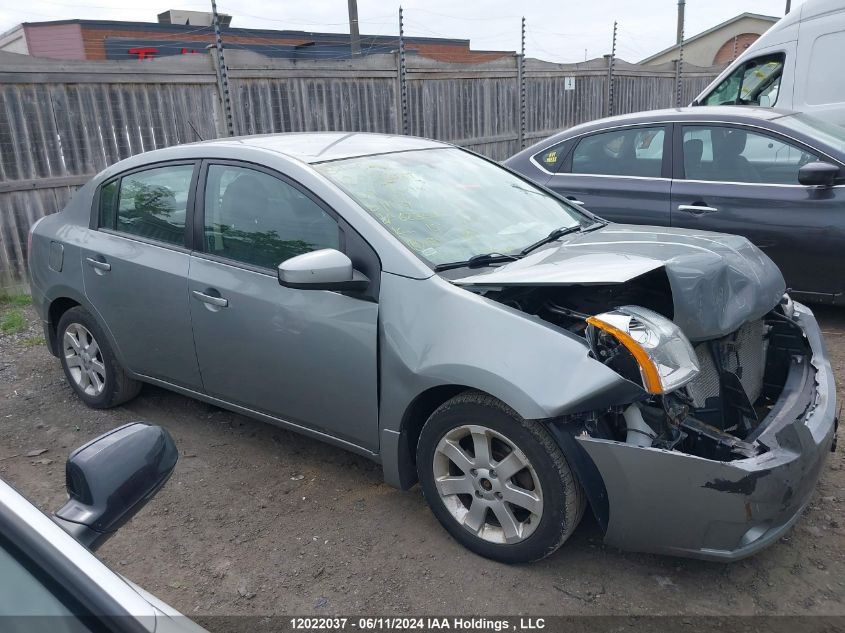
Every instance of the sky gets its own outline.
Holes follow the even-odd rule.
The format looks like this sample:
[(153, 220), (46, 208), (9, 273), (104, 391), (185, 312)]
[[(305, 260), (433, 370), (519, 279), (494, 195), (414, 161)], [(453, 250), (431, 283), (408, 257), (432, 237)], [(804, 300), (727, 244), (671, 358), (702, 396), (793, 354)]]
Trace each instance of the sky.
[[(482, 0), (408, 0), (403, 6), (406, 35), (471, 39), (472, 49), (518, 50), (520, 45), (520, 17), (526, 17), (526, 56), (557, 62), (576, 62), (610, 53), (613, 22), (618, 21), (617, 56), (634, 63), (675, 43), (677, 0)], [(0, 34), (20, 23), (74, 18), (155, 22), (157, 13), (176, 8), (209, 11), (211, 3), (194, 0), (149, 0), (140, 4), (123, 0), (37, 0), (0, 0)], [(311, 0), (295, 2), (276, 0), (219, 0), (218, 10), (233, 16), (231, 27), (306, 30), (341, 32), (348, 30), (347, 0)], [(786, 0), (686, 0), (686, 37), (705, 30), (742, 12), (749, 12), (782, 17)], [(379, 0), (357, 0), (361, 34), (386, 35), (398, 33), (398, 2)], [(804, 0), (792, 0), (793, 11)]]

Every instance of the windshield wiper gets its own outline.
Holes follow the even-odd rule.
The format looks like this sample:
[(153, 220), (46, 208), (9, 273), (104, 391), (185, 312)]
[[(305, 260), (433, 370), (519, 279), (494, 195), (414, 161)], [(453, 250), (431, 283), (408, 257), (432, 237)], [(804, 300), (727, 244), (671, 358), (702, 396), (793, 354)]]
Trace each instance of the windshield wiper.
[(500, 263), (512, 261), (519, 259), (516, 255), (507, 255), (499, 253), (486, 253), (473, 256), (466, 260), (454, 262), (439, 264), (433, 268), (437, 272), (464, 267), (471, 268), (476, 268), (496, 263)]
[(559, 239), (564, 236), (573, 233), (581, 231), (583, 229), (579, 224), (574, 226), (562, 227), (552, 230), (547, 236), (528, 246), (521, 251), (520, 255), (526, 255), (536, 249), (544, 245)]

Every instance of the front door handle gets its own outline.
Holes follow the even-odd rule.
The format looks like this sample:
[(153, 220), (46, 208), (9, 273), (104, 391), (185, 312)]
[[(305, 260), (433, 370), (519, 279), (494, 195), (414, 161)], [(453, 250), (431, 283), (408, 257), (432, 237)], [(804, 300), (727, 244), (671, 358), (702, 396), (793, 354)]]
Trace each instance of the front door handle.
[(678, 210), (690, 213), (694, 215), (702, 215), (710, 213), (717, 212), (718, 208), (702, 205), (694, 204), (692, 205), (679, 205)]
[(578, 205), (580, 206), (585, 204), (583, 201), (579, 200), (573, 196), (566, 196), (566, 200), (573, 204)]
[(111, 265), (107, 262), (90, 257), (86, 257), (86, 262), (92, 267), (99, 271), (107, 272), (111, 270)]
[(218, 307), (228, 307), (228, 300), (224, 298), (211, 295), (198, 291), (192, 291), (192, 296), (202, 302), (211, 305)]

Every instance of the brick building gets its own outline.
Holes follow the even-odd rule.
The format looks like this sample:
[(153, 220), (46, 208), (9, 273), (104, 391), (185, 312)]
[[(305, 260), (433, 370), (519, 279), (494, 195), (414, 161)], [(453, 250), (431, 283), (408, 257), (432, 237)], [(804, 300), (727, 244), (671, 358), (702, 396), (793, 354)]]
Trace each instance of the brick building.
[[(47, 58), (87, 60), (139, 59), (200, 52), (215, 42), (210, 13), (172, 10), (159, 15), (157, 23), (74, 19), (23, 23), (0, 35), (0, 50)], [(293, 59), (329, 59), (346, 58), (351, 55), (350, 34), (241, 28), (231, 28), (231, 16), (220, 16), (225, 47), (250, 50), (274, 57)], [(405, 37), (406, 52), (442, 61), (464, 63), (482, 62), (514, 55), (514, 51), (493, 51), (471, 50), (469, 40), (425, 37)], [(398, 37), (361, 34), (361, 54), (388, 53), (398, 48)]]

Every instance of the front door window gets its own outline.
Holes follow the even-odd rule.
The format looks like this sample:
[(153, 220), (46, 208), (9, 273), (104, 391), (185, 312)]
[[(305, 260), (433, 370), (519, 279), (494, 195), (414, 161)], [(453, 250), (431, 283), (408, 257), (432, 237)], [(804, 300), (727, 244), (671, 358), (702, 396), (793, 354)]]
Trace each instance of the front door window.
[(304, 193), (281, 179), (253, 169), (229, 165), (210, 165), (205, 190), (204, 248), (208, 253), (265, 268), (274, 268), (291, 257), (322, 248), (339, 248), (339, 227), (335, 219)]
[(695, 125), (683, 127), (683, 148), (685, 177), (689, 180), (767, 184), (783, 184), (798, 185), (798, 170), (806, 163), (818, 160), (817, 156), (802, 148), (784, 141), (777, 137), (736, 127)]

